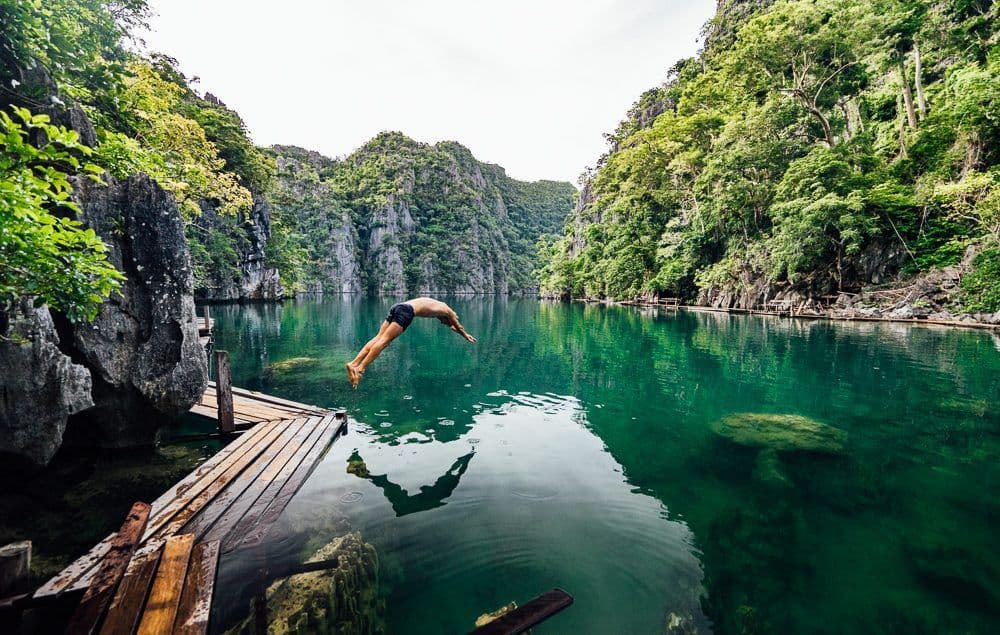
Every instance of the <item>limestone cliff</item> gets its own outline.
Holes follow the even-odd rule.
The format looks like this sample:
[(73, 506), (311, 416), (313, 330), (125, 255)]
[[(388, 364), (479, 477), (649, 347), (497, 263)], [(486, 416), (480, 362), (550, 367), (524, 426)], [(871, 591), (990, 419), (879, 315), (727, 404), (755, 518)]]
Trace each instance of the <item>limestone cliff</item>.
[(204, 248), (204, 253), (199, 252), (195, 291), (197, 299), (212, 302), (271, 300), (280, 300), (284, 294), (277, 269), (267, 264), (266, 248), (271, 236), (271, 211), (265, 196), (253, 191), (253, 205), (249, 213), (232, 217), (219, 215), (211, 202), (201, 201), (202, 214), (188, 227), (188, 238), (192, 245)]
[[(152, 444), (159, 426), (192, 406), (205, 390), (208, 375), (206, 355), (199, 342), (193, 299), (193, 270), (185, 234), (185, 223), (173, 197), (143, 173), (119, 181), (106, 174), (102, 185), (85, 178), (72, 177), (73, 196), (80, 209), (79, 219), (108, 245), (108, 260), (126, 277), (119, 292), (106, 299), (93, 323), (73, 324), (62, 315), (27, 298), (0, 310), (0, 455), (15, 456), (35, 465), (46, 465), (64, 442), (117, 447)], [(23, 91), (35, 97), (12, 97), (14, 104), (35, 107), (37, 94), (52, 94), (52, 106), (45, 109), (55, 123), (77, 130), (85, 141), (93, 142), (93, 127), (78, 105), (64, 105), (49, 77), (38, 68), (21, 73)]]
[(35, 309), (27, 299), (0, 318), (0, 452), (19, 456), (36, 465), (46, 465), (66, 439), (78, 444), (117, 447), (153, 444), (158, 427), (191, 407), (205, 390), (208, 375), (206, 355), (199, 342), (193, 298), (193, 282), (190, 258), (184, 236), (184, 225), (173, 197), (144, 175), (136, 175), (121, 183), (109, 177), (106, 186), (74, 178), (74, 196), (81, 209), (80, 219), (108, 244), (110, 262), (127, 277), (120, 290), (104, 303), (93, 323), (74, 324), (43, 305)]
[(128, 278), (120, 291), (105, 302), (93, 323), (70, 325), (62, 319), (63, 346), (92, 372), (95, 407), (75, 416), (70, 425), (80, 428), (78, 440), (113, 447), (152, 444), (158, 427), (191, 407), (204, 392), (207, 381), (207, 358), (199, 340), (195, 314), (191, 260), (184, 237), (184, 225), (173, 197), (144, 175), (134, 175), (122, 183), (109, 178), (107, 187), (79, 178), (73, 183), (81, 211), (81, 220), (101, 236), (109, 247), (109, 261)]
[(343, 161), (333, 160), (299, 148), (284, 146), (270, 148), (278, 163), (278, 181), (270, 200), (275, 209), (292, 220), (309, 256), (299, 278), (299, 286), (308, 291), (363, 292), (382, 294), (429, 294), (438, 293), (501, 294), (534, 290), (535, 242), (542, 234), (558, 232), (572, 205), (575, 190), (571, 184), (546, 181), (526, 183), (509, 178), (501, 167), (477, 161), (468, 149), (456, 143), (421, 144), (398, 133), (382, 133)]

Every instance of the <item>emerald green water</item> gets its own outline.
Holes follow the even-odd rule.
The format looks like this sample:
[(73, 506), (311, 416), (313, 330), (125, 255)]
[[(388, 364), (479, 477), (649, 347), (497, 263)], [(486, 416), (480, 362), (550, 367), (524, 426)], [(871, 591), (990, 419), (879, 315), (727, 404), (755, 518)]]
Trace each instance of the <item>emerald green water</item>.
[[(555, 585), (570, 592), (576, 604), (535, 630), (539, 633), (639, 633), (688, 632), (743, 633), (994, 633), (1000, 616), (1000, 409), (1000, 338), (990, 333), (866, 323), (834, 323), (497, 299), (453, 299), (452, 304), (479, 344), (468, 344), (433, 321), (420, 319), (371, 366), (358, 391), (350, 391), (342, 366), (378, 327), (392, 299), (338, 298), (215, 308), (218, 348), (231, 351), (235, 384), (319, 405), (347, 408), (362, 425), (334, 444), (285, 513), (291, 525), (325, 527), (346, 522), (377, 548), (390, 633), (464, 633), (478, 615), (514, 600), (522, 603)], [(733, 413), (795, 414), (845, 432), (842, 452), (785, 451), (765, 454), (714, 433), (712, 424)], [(271, 557), (298, 558), (301, 544), (272, 544)], [(365, 461), (367, 479), (346, 471), (350, 459)]]

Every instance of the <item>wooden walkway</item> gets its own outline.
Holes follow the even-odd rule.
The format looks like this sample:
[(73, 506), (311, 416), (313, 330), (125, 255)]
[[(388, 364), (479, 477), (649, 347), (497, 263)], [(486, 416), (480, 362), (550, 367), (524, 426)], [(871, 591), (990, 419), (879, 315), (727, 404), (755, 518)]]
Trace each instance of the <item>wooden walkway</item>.
[[(170, 625), (155, 632), (203, 632), (199, 628), (183, 630), (180, 610), (186, 601), (202, 603), (191, 610), (206, 620), (211, 601), (211, 581), (214, 577), (215, 557), (260, 542), (305, 481), (331, 442), (346, 432), (347, 416), (273, 397), (249, 393), (248, 400), (274, 406), (274, 412), (291, 411), (300, 416), (263, 421), (234, 440), (152, 503), (146, 523), (105, 620), (106, 626), (117, 612), (124, 614), (123, 629), (106, 631), (112, 633), (145, 632), (139, 625), (151, 608), (160, 604), (163, 600), (156, 593), (161, 576), (170, 578), (163, 584), (177, 619), (168, 614)], [(113, 559), (118, 533), (112, 534), (33, 593), (38, 601), (88, 589)], [(200, 581), (190, 588), (194, 598), (183, 599), (184, 580), (201, 575)], [(169, 554), (179, 554), (183, 564), (164, 569)], [(191, 562), (200, 563), (194, 571), (187, 565)], [(153, 618), (162, 627), (162, 616)], [(309, 412), (295, 409), (304, 406)]]
[[(262, 423), (328, 414), (327, 410), (314, 406), (283, 399), (265, 394), (234, 387), (232, 391), (235, 423), (238, 429), (252, 426)], [(201, 400), (189, 411), (194, 414), (213, 419), (217, 418), (218, 406), (216, 382), (209, 382), (208, 387)]]

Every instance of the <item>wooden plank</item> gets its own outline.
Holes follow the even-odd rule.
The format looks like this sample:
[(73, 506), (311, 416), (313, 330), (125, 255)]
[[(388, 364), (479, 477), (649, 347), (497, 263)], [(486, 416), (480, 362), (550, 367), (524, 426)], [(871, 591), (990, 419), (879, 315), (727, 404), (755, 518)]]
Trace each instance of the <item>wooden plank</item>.
[[(233, 403), (233, 415), (236, 417), (242, 417), (249, 420), (256, 420), (259, 424), (268, 421), (273, 421), (277, 419), (293, 419), (295, 416), (288, 416), (284, 413), (279, 414), (273, 411), (267, 412), (259, 411), (259, 409), (249, 408), (237, 401)], [(213, 399), (203, 399), (196, 407), (192, 407), (190, 411), (196, 414), (202, 414), (212, 419), (218, 419), (219, 415), (219, 403)]]
[(235, 430), (235, 424), (233, 416), (233, 404), (232, 385), (229, 352), (216, 349), (215, 354), (217, 377), (216, 389), (217, 393), (219, 431), (224, 432), (231, 432)]
[(311, 445), (306, 445), (316, 428), (322, 426), (323, 418), (315, 417), (307, 420), (285, 447), (244, 491), (239, 496), (225, 512), (221, 514), (204, 535), (204, 540), (223, 540), (255, 504), (262, 495), (285, 470), (286, 465), (293, 463), (297, 465)]
[(523, 633), (569, 606), (573, 603), (573, 598), (563, 590), (557, 588), (549, 591), (487, 624), (472, 631), (473, 635), (514, 635)]
[[(234, 395), (239, 395), (248, 397), (257, 400), (278, 405), (282, 405), (297, 409), (306, 409), (323, 413), (327, 412), (327, 410), (316, 406), (290, 400), (267, 394), (249, 390), (244, 388), (234, 387), (233, 389)], [(209, 382), (209, 387), (215, 387), (214, 382)]]
[(182, 592), (189, 561), (195, 537), (189, 533), (169, 537), (164, 546), (160, 562), (137, 631), (138, 635), (169, 635), (172, 631)]
[(193, 549), (173, 629), (174, 635), (205, 635), (208, 630), (219, 552), (219, 541), (211, 541), (198, 544)]
[[(233, 465), (241, 460), (250, 452), (261, 453), (258, 443), (274, 432), (277, 423), (270, 423), (255, 428), (229, 444), (181, 480), (153, 502), (150, 521), (142, 540), (148, 540), (151, 534), (171, 518), (179, 508), (179, 501), (195, 496)], [(34, 597), (43, 597), (86, 588), (89, 584), (89, 579), (109, 549), (115, 534), (112, 534), (37, 590)]]
[(271, 527), (278, 519), (285, 508), (314, 469), (321, 455), (346, 427), (347, 423), (346, 419), (334, 426), (335, 433), (325, 441), (322, 440), (314, 445), (293, 474), (285, 483), (272, 503), (261, 516), (254, 528), (240, 544), (244, 545), (252, 545), (260, 543)]
[(168, 519), (150, 534), (148, 528), (144, 546), (140, 547), (140, 552), (147, 552), (157, 550), (167, 538), (177, 533), (183, 526), (245, 470), (281, 436), (283, 428), (279, 422), (274, 424), (268, 424), (269, 432), (263, 439), (220, 474), (216, 476), (195, 495), (175, 500), (172, 505), (176, 507), (176, 511), (170, 514)]
[(133, 635), (141, 615), (162, 553), (158, 551), (155, 553), (134, 557), (128, 566), (105, 618), (99, 635)]
[(312, 430), (310, 436), (302, 446), (299, 452), (292, 460), (288, 461), (250, 508), (222, 540), (222, 553), (228, 553), (237, 547), (258, 523), (279, 493), (284, 485), (312, 452), (314, 447), (318, 444), (326, 445), (327, 436), (332, 426), (336, 425), (332, 417), (324, 417)]
[[(179, 532), (195, 534), (200, 540), (209, 529), (243, 494), (267, 469), (305, 427), (308, 419), (296, 419), (284, 426), (278, 439), (261, 454), (256, 461), (232, 479), (209, 501), (193, 514), (182, 513), (170, 524), (174, 529), (170, 533)], [(187, 522), (180, 526), (181, 519), (187, 517)]]
[(121, 527), (112, 541), (110, 549), (71, 618), (65, 633), (75, 635), (95, 633), (100, 620), (113, 597), (127, 566), (131, 559), (148, 522), (151, 506), (143, 502), (134, 503)]
[[(267, 418), (245, 415), (237, 411), (234, 414), (234, 421), (237, 426), (241, 425), (254, 425), (276, 420), (278, 418)], [(216, 421), (217, 417), (217, 409), (214, 405), (212, 406), (197, 404), (188, 412)]]

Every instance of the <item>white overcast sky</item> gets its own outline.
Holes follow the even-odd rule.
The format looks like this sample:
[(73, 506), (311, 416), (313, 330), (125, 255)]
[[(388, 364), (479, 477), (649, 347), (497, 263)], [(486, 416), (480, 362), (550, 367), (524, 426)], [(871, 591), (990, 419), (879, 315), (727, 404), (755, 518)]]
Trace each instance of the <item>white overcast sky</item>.
[(698, 51), (700, 29), (714, 12), (715, 0), (509, 0), (489, 3), (476, 0), (332, 0), (324, 1), (150, 0), (155, 14), (145, 38), (148, 49), (176, 57), (184, 74), (201, 78), (197, 89), (214, 94), (242, 115), (256, 144), (295, 144), (332, 156), (346, 155), (382, 130), (398, 130), (420, 141), (456, 140), (470, 148), (478, 159), (503, 165), (512, 177), (528, 180), (549, 179), (576, 181), (579, 174), (606, 149), (602, 134), (612, 130), (641, 92), (662, 82), (671, 64)]

